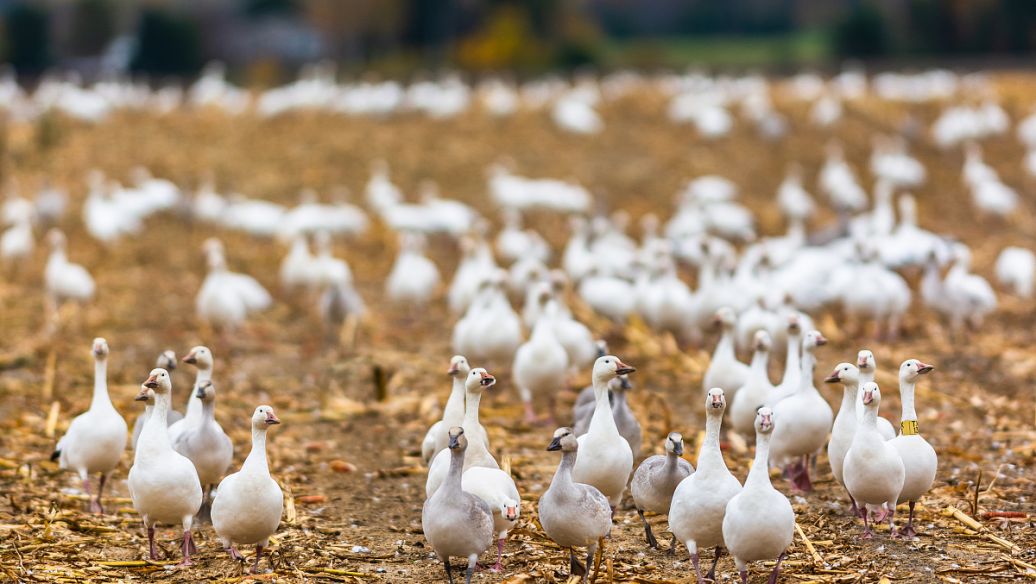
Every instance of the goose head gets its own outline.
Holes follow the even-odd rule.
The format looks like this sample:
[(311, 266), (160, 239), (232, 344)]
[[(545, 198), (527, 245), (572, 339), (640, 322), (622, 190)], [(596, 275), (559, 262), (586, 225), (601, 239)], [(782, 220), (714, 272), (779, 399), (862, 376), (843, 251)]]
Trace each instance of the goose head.
[(270, 426), (282, 423), (276, 415), (272, 407), (267, 405), (260, 405), (255, 410), (252, 417), (252, 427), (255, 429), (265, 429)]
[(199, 384), (198, 384), (195, 390), (195, 397), (196, 397), (203, 402), (209, 402), (215, 400), (216, 390), (211, 380), (206, 380)]
[(707, 394), (705, 402), (706, 412), (708, 416), (722, 416), (727, 404), (726, 405), (725, 393), (723, 389), (719, 388), (711, 388)]
[(495, 377), (488, 373), (486, 369), (482, 368), (474, 368), (469, 371), (465, 384), (466, 390), (471, 393), (480, 393), (497, 383)]
[(773, 431), (774, 425), (773, 416), (774, 416), (773, 412), (769, 407), (763, 406), (757, 410), (754, 426), (757, 433), (762, 434), (769, 434)]
[(908, 359), (901, 364), (899, 375), (900, 380), (907, 382), (914, 382), (921, 375), (925, 375), (933, 370), (934, 366), (922, 362), (916, 359)]
[(449, 367), (447, 371), (447, 374), (452, 377), (466, 377), (470, 371), (470, 366), (466, 358), (461, 355), (456, 355), (451, 358)]
[(803, 337), (803, 350), (811, 350), (824, 345), (829, 341), (817, 330), (811, 330)]
[(753, 350), (757, 352), (764, 353), (770, 352), (772, 345), (771, 337), (767, 331), (763, 330), (760, 330), (755, 333), (753, 341)]
[(594, 364), (592, 373), (594, 381), (606, 384), (613, 378), (635, 372), (635, 368), (625, 364), (619, 358), (612, 355), (605, 355), (596, 359)]
[(212, 368), (213, 364), (213, 356), (211, 350), (204, 346), (194, 346), (182, 359), (183, 362), (193, 365), (201, 370), (207, 370)]
[(448, 449), (452, 451), (457, 451), (462, 452), (466, 450), (468, 443), (466, 436), (465, 437), (463, 428), (459, 426), (450, 427), (448, 434)]
[(713, 318), (713, 325), (722, 329), (724, 332), (732, 330), (736, 326), (737, 320), (736, 314), (732, 308), (724, 306), (718, 309)]
[(150, 373), (148, 377), (142, 385), (142, 389), (135, 399), (138, 401), (148, 401), (148, 390), (150, 390), (155, 394), (164, 394), (171, 391), (171, 379), (169, 374), (165, 369), (159, 368), (154, 368)]
[(880, 403), (881, 395), (878, 385), (874, 382), (869, 382), (863, 385), (861, 399), (864, 406), (869, 409), (874, 408), (876, 409)]
[(800, 317), (796, 314), (792, 314), (788, 316), (787, 331), (788, 337), (796, 337), (801, 334), (802, 327), (801, 326), (801, 321)]
[(160, 353), (156, 361), (156, 367), (164, 368), (168, 371), (176, 370), (177, 362), (176, 356), (173, 350), (166, 350)]
[(92, 354), (97, 361), (102, 361), (106, 360), (110, 352), (108, 344), (104, 338), (98, 337), (93, 340), (92, 349)]
[(843, 362), (837, 365), (832, 372), (824, 381), (827, 383), (837, 383), (850, 384), (859, 382), (859, 369), (851, 364)]
[(876, 367), (876, 361), (873, 352), (865, 349), (858, 352), (857, 361), (857, 366), (861, 372), (866, 371), (874, 371)]
[(548, 451), (554, 451), (573, 452), (578, 449), (578, 441), (571, 428), (563, 427), (555, 430), (552, 440), (546, 449)]
[(510, 521), (515, 521), (519, 517), (520, 511), (520, 506), (519, 502), (511, 499), (506, 499), (500, 503), (500, 508), (501, 516)]
[(677, 457), (682, 456), (684, 448), (683, 445), (683, 439), (681, 434), (677, 432), (671, 432), (667, 437), (665, 444), (665, 449), (667, 454), (671, 454), (677, 456)]

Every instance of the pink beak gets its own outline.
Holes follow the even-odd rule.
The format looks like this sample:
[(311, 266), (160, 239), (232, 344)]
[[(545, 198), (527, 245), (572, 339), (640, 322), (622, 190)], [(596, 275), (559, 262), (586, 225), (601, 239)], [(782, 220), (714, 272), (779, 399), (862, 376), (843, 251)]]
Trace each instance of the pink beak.
[(918, 361), (918, 374), (926, 374), (933, 370), (934, 366)]
[(270, 425), (280, 424), (281, 423), (279, 419), (275, 414), (271, 412), (271, 413), (267, 414), (266, 421), (267, 424)]

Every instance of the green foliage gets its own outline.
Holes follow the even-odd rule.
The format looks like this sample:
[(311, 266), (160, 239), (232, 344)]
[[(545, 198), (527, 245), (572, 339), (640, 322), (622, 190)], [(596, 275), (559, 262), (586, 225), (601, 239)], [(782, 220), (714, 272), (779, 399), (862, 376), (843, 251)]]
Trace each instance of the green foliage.
[(299, 6), (295, 0), (244, 0), (243, 7), (243, 12), (248, 16), (255, 17), (294, 15), (299, 12)]
[(136, 39), (137, 47), (131, 63), (131, 70), (159, 76), (167, 75), (176, 76), (186, 76), (196, 74), (203, 64), (198, 29), (195, 23), (188, 19), (163, 10), (150, 8), (142, 11)]
[(4, 16), (4, 32), (6, 37), (6, 59), (19, 74), (38, 74), (50, 65), (49, 13), (46, 8), (35, 3), (24, 2), (13, 5)]
[(82, 56), (97, 55), (101, 53), (112, 39), (116, 30), (116, 19), (115, 8), (111, 0), (80, 0), (74, 4), (72, 14), (70, 40), (70, 49), (73, 54)]
[(834, 28), (834, 44), (837, 51), (841, 56), (862, 57), (873, 57), (885, 54), (889, 48), (889, 44), (882, 15), (880, 11), (868, 2), (861, 2)]

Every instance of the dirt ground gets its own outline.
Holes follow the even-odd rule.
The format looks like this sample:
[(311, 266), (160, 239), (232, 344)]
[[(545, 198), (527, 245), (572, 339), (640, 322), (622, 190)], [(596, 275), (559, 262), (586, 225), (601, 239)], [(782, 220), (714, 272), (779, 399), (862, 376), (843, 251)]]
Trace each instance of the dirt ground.
[[(743, 122), (726, 138), (703, 143), (691, 128), (667, 121), (663, 96), (641, 92), (603, 108), (606, 130), (597, 138), (570, 136), (556, 129), (543, 111), (497, 121), (475, 110), (451, 121), (433, 121), (411, 114), (378, 120), (300, 113), (267, 120), (197, 110), (160, 117), (127, 112), (95, 127), (63, 119), (4, 126), (3, 173), (30, 187), (44, 174), (72, 189), (75, 203), (62, 225), (70, 239), (70, 257), (91, 269), (100, 290), (91, 306), (62, 311), (59, 333), (43, 335), (42, 244), (30, 267), (6, 274), (0, 286), (0, 581), (112, 582), (116, 581), (437, 582), (446, 578), (421, 534), (424, 471), (418, 459), (420, 440), (447, 396), (452, 320), (441, 297), (424, 311), (389, 305), (381, 290), (395, 254), (396, 237), (378, 225), (360, 238), (336, 241), (337, 254), (348, 259), (371, 312), (352, 338), (330, 343), (315, 313), (313, 299), (280, 292), (276, 273), (284, 246), (192, 222), (172, 214), (150, 219), (142, 235), (106, 248), (87, 235), (80, 220), (86, 170), (96, 167), (124, 181), (135, 164), (189, 187), (213, 170), (219, 187), (290, 204), (301, 187), (348, 186), (359, 202), (372, 159), (388, 159), (394, 180), (411, 194), (421, 179), (435, 179), (445, 196), (466, 200), (496, 219), (485, 193), (485, 167), (506, 156), (522, 175), (576, 177), (601, 197), (603, 209), (669, 215), (677, 189), (689, 178), (713, 172), (735, 179), (767, 235), (783, 230), (772, 198), (789, 162), (800, 162), (811, 182), (829, 139), (839, 139), (864, 180), (871, 134), (899, 128), (909, 116), (928, 125), (939, 109), (864, 101), (850, 105), (845, 121), (830, 133), (805, 124), (806, 105), (777, 102), (793, 121), (795, 133), (778, 145), (761, 142)], [(890, 540), (885, 529), (864, 543), (822, 455), (814, 494), (791, 496), (800, 528), (782, 572), (786, 582), (1000, 582), (1036, 580), (1034, 387), (1036, 362), (1033, 304), (1003, 295), (1000, 308), (981, 330), (957, 341), (916, 298), (903, 338), (891, 344), (845, 334), (835, 313), (816, 315), (820, 330), (833, 342), (818, 351), (818, 376), (865, 347), (875, 350), (881, 384), (892, 388), (897, 363), (914, 356), (937, 366), (918, 388), (919, 427), (941, 456), (937, 484), (918, 508), (918, 540)], [(284, 423), (270, 433), (271, 470), (286, 490), (286, 513), (269, 558), (272, 572), (252, 577), (222, 552), (209, 525), (195, 530), (199, 551), (193, 568), (173, 570), (169, 562), (145, 563), (147, 541), (125, 487), (133, 452), (125, 452), (103, 518), (87, 515), (76, 478), (47, 459), (71, 417), (88, 407), (92, 376), (90, 339), (104, 335), (111, 345), (109, 385), (114, 403), (131, 423), (141, 410), (132, 399), (160, 350), (207, 343), (216, 354), (217, 416), (235, 442), (235, 468), (249, 451), (248, 419), (256, 404), (271, 403)], [(489, 363), (499, 382), (483, 402), (482, 417), (498, 459), (509, 461), (523, 498), (521, 521), (506, 544), (503, 574), (478, 573), (476, 583), (565, 582), (568, 556), (546, 538), (536, 523), (536, 500), (548, 485), (559, 457), (544, 451), (554, 428), (525, 426), (506, 363)], [(692, 461), (702, 438), (701, 381), (715, 337), (702, 348), (684, 347), (639, 325), (615, 326), (576, 308), (622, 359), (638, 368), (631, 401), (644, 426), (645, 454), (660, 451), (666, 432), (682, 431)], [(960, 178), (961, 152), (938, 152), (924, 136), (911, 146), (928, 168), (929, 180), (918, 194), (922, 226), (958, 236), (973, 248), (977, 271), (991, 278), (991, 264), (1003, 245), (1034, 245), (1036, 187), (1022, 172), (1022, 149), (1012, 135), (985, 143), (985, 159), (1024, 195), (1023, 211), (1006, 223), (974, 216)], [(230, 268), (252, 274), (276, 294), (277, 304), (233, 336), (209, 330), (194, 317), (194, 298), (205, 272), (200, 242), (214, 234), (225, 240)], [(627, 497), (607, 545), (598, 582), (695, 582), (684, 547), (673, 556), (645, 548), (640, 522)], [(1015, 76), (999, 80), (1012, 118), (1027, 114), (1036, 78)], [(737, 440), (723, 443), (728, 465), (743, 480), (752, 450)], [(447, 282), (455, 266), (455, 244), (435, 238), (430, 249)], [(567, 235), (559, 217), (536, 216), (529, 219), (558, 247)], [(174, 373), (174, 404), (181, 405), (193, 375), (185, 365)], [(175, 531), (162, 530), (160, 548), (171, 561), (179, 558)], [(898, 421), (899, 392), (886, 390), (882, 411)], [(719, 563), (720, 582), (737, 581), (729, 556)], [(557, 421), (568, 423), (567, 393), (558, 399)], [(841, 390), (822, 385), (821, 390), (836, 408)], [(751, 582), (763, 582), (768, 567), (755, 565)], [(789, 484), (775, 476), (775, 486), (789, 494)], [(665, 519), (655, 517), (656, 532), (665, 532)], [(589, 381), (585, 371), (572, 387)]]

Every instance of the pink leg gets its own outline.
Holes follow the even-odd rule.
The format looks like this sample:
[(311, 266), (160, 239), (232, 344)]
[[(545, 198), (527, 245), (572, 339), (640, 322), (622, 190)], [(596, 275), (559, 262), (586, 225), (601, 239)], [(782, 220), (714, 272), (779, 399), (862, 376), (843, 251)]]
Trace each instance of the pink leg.
[(691, 554), (692, 561), (697, 577), (697, 582), (703, 582), (704, 578), (701, 572), (699, 556), (697, 552)]
[(912, 539), (916, 537), (917, 534), (912, 524), (914, 515), (915, 501), (909, 501), (909, 513), (907, 525), (899, 530), (900, 535), (908, 539)]
[(231, 546), (225, 548), (232, 560), (239, 561), (243, 561), (244, 558), (233, 545), (229, 545)]
[(888, 514), (889, 527), (890, 531), (890, 539), (897, 539), (899, 536), (898, 532), (895, 527), (894, 520), (895, 510), (894, 503), (891, 509)]
[(177, 565), (184, 567), (191, 566), (192, 564), (190, 557), (191, 551), (193, 544), (191, 533), (189, 530), (184, 530), (183, 539), (181, 546), (181, 550), (183, 558), (181, 562)]
[(255, 562), (252, 568), (251, 572), (254, 574), (259, 572), (259, 563), (263, 548), (261, 545), (257, 544), (256, 547), (256, 553)]
[(95, 499), (91, 499), (91, 511), (99, 514), (103, 514), (104, 510), (102, 502), (102, 494), (107, 478), (107, 474), (101, 473), (99, 481), (99, 488)]
[(157, 560), (157, 550), (154, 539), (154, 527), (152, 526), (147, 527), (147, 531), (149, 543), (149, 556), (151, 560)]
[(786, 556), (786, 552), (782, 552), (778, 558), (774, 568), (768, 580), (768, 584), (777, 584), (781, 563)]
[(504, 546), (504, 539), (502, 538), (497, 539), (498, 557), (496, 564), (491, 568), (491, 572), (497, 573), (501, 572), (503, 568), (502, 563), (502, 553)]
[(525, 416), (526, 422), (530, 424), (536, 424), (537, 420), (532, 404), (529, 400), (524, 402)]
[(739, 573), (741, 584), (748, 584), (748, 571), (746, 570), (740, 570)]
[(868, 520), (868, 510), (866, 505), (862, 505), (861, 508), (862, 517), (864, 522), (865, 527), (864, 531), (861, 536), (861, 539), (873, 539), (873, 534), (870, 528)]

